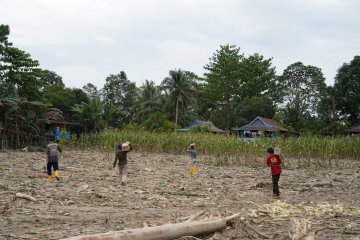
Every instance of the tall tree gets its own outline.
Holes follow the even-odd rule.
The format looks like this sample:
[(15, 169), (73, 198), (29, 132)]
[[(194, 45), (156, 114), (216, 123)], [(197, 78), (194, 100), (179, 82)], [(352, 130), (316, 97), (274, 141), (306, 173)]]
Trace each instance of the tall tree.
[(87, 83), (87, 84), (83, 86), (82, 90), (86, 93), (89, 98), (99, 97), (100, 95), (100, 93), (96, 86), (91, 83)]
[(286, 116), (284, 122), (288, 125), (292, 127), (297, 131), (302, 130), (307, 127), (304, 120), (309, 119), (317, 115), (318, 105), (321, 100), (324, 96), (326, 87), (325, 80), (321, 71), (321, 69), (310, 65), (307, 66), (300, 62), (296, 62), (285, 69), (282, 76), (279, 79), (280, 92), (282, 91), (283, 108)]
[(103, 118), (104, 105), (102, 101), (101, 101), (99, 97), (96, 97), (91, 99), (88, 103), (83, 102), (80, 104), (75, 104), (72, 108), (72, 109), (77, 115), (79, 121), (84, 127), (86, 132), (87, 131), (98, 131), (102, 130), (104, 126)]
[(276, 92), (277, 84), (277, 77), (275, 71), (275, 67), (272, 66), (272, 59), (265, 59), (261, 54), (256, 53), (254, 54), (243, 58), (241, 62), (241, 73), (240, 84), (237, 89), (238, 91), (238, 97), (240, 101), (246, 97), (251, 98), (256, 96), (261, 97), (267, 97), (271, 102), (278, 100), (278, 95), (280, 95)]
[(54, 72), (55, 71), (46, 70), (42, 70), (40, 73), (41, 81), (42, 81), (44, 85), (60, 85), (65, 86), (62, 80), (62, 77)]
[(230, 117), (231, 111), (230, 104), (232, 100), (236, 95), (240, 85), (241, 74), (241, 62), (244, 56), (239, 53), (240, 49), (232, 45), (220, 46), (220, 49), (216, 51), (210, 59), (210, 62), (203, 68), (206, 70), (205, 77), (206, 85), (204, 89), (204, 95), (203, 99), (205, 100), (209, 110), (213, 111), (219, 110), (225, 113), (220, 115), (224, 116), (222, 127), (231, 128)]
[(140, 122), (142, 122), (152, 113), (157, 112), (161, 112), (162, 108), (161, 93), (160, 87), (156, 86), (155, 82), (147, 80), (146, 80), (140, 88), (139, 91), (138, 101), (139, 109), (137, 115), (139, 116), (137, 117)]
[(343, 119), (348, 121), (350, 125), (356, 124), (360, 123), (360, 56), (355, 56), (353, 60), (349, 63), (344, 63), (338, 70), (335, 80), (334, 88), (335, 88), (338, 95), (339, 99), (338, 103)]
[(169, 70), (169, 76), (164, 79), (161, 84), (162, 89), (165, 91), (168, 96), (168, 104), (175, 103), (175, 132), (176, 132), (178, 121), (179, 103), (183, 107), (194, 102), (195, 90), (195, 86), (194, 82), (192, 78), (193, 74), (189, 72), (184, 71), (180, 69)]
[(106, 78), (106, 82), (102, 90), (103, 95), (105, 100), (110, 102), (110, 103), (118, 108), (118, 113), (119, 125), (122, 126), (129, 122), (134, 120), (136, 108), (135, 110), (135, 104), (137, 93), (137, 89), (135, 83), (128, 80), (125, 72), (121, 71), (120, 73), (115, 75), (111, 75)]

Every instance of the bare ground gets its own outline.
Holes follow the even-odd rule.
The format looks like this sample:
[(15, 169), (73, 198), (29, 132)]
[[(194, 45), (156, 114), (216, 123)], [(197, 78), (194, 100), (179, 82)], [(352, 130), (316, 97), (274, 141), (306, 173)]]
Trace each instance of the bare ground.
[[(143, 227), (144, 223), (152, 226), (185, 221), (188, 216), (205, 209), (207, 213), (199, 219), (210, 218), (216, 216), (228, 216), (234, 213), (241, 213), (241, 220), (235, 221), (232, 226), (219, 233), (197, 237), (203, 239), (281, 239), (360, 239), (360, 170), (358, 162), (348, 160), (340, 168), (312, 169), (284, 169), (280, 180), (281, 200), (272, 200), (270, 171), (266, 168), (250, 168), (239, 166), (213, 166), (200, 157), (201, 164), (198, 174), (191, 176), (187, 171), (188, 156), (163, 154), (129, 153), (129, 183), (125, 186), (120, 186), (117, 169), (112, 169), (112, 162), (106, 159), (100, 151), (67, 151), (60, 163), (60, 182), (47, 183), (44, 171), (44, 155), (40, 153), (9, 152), (0, 152), (0, 239), (59, 239), (72, 236)], [(34, 197), (36, 201), (15, 197), (16, 192)]]

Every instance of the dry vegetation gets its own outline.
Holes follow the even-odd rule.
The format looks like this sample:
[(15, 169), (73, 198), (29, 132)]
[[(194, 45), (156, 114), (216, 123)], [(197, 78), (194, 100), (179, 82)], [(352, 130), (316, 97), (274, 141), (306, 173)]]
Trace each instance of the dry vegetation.
[[(215, 166), (211, 159), (200, 154), (201, 166), (197, 175), (191, 176), (187, 171), (188, 156), (180, 155), (131, 152), (129, 166), (129, 184), (124, 187), (120, 186), (117, 171), (112, 168), (112, 163), (101, 151), (75, 150), (65, 152), (60, 164), (61, 182), (47, 183), (44, 171), (44, 157), (42, 153), (0, 152), (0, 239), (60, 239), (65, 237), (141, 227), (145, 224), (151, 226), (185, 221), (190, 215), (205, 210), (200, 219), (209, 218), (213, 216), (227, 216), (233, 213), (241, 213), (242, 218), (235, 221), (232, 226), (221, 232), (204, 236), (196, 236), (202, 239), (284, 239), (360, 239), (360, 170), (358, 161), (342, 160), (340, 167), (320, 168), (313, 166), (303, 169), (289, 168), (284, 170), (280, 180), (281, 200), (273, 200), (271, 196), (271, 179), (269, 171), (266, 167), (251, 168), (232, 164), (228, 166)], [(35, 198), (31, 199), (24, 198), (18, 193)]]

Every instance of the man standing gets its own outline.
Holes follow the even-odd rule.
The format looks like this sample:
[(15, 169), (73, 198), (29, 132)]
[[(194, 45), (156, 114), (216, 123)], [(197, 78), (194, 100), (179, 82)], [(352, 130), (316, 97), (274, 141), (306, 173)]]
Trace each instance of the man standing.
[(128, 172), (127, 165), (127, 153), (132, 150), (132, 147), (129, 142), (125, 142), (127, 143), (120, 144), (116, 147), (118, 148), (116, 152), (114, 161), (113, 166), (114, 169), (118, 160), (119, 173), (120, 175), (121, 185), (124, 186), (126, 185), (127, 176)]
[(60, 181), (59, 174), (59, 167), (58, 165), (60, 154), (62, 151), (61, 147), (60, 146), (56, 140), (56, 142), (52, 141), (47, 146), (45, 150), (47, 158), (47, 166), (48, 182), (51, 182), (52, 180), (52, 169), (54, 170), (54, 174), (56, 179), (59, 181)]

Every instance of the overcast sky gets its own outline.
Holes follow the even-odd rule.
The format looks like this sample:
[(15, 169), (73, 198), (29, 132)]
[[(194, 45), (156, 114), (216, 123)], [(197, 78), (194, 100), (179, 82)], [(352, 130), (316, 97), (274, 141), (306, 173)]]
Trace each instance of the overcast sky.
[(51, 70), (62, 76), (66, 86), (80, 88), (89, 82), (100, 88), (104, 85), (106, 76), (125, 71), (129, 79), (139, 86), (147, 79), (152, 80), (159, 84), (168, 74), (169, 70), (177, 68), (192, 71), (201, 76), (205, 73), (203, 68), (220, 45), (230, 44), (238, 46), (246, 56), (258, 52), (266, 58), (273, 58), (273, 63), (279, 75), (289, 65), (298, 61), (321, 68), (328, 85), (333, 84), (337, 69), (345, 62), (350, 62), (355, 55), (360, 55), (360, 0), (178, 0), (22, 0), (0, 0), (0, 24), (9, 24), (11, 29), (10, 40), (17, 47), (31, 54), (33, 58), (39, 61), (42, 68)]

